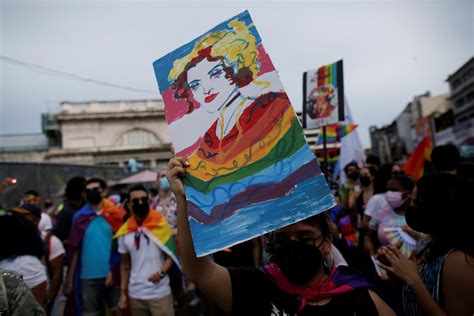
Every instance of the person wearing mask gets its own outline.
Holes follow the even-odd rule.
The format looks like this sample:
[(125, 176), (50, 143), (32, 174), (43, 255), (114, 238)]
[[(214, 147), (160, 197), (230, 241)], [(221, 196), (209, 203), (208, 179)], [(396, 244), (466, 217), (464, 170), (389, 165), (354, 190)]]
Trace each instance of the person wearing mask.
[[(128, 197), (129, 206), (132, 211), (132, 215), (123, 225), (115, 235), (118, 240), (118, 250), (121, 255), (121, 292), (119, 302), (119, 308), (124, 309), (129, 305), (133, 316), (150, 315), (170, 316), (174, 315), (173, 300), (168, 273), (173, 265), (173, 258), (177, 261), (174, 241), (168, 223), (162, 214), (150, 208), (148, 192), (142, 185), (136, 185), (130, 189)], [(162, 235), (169, 237), (169, 241), (164, 244)]]
[(85, 202), (85, 186), (86, 178), (78, 176), (70, 179), (67, 183), (65, 190), (65, 200), (60, 211), (58, 213), (56, 217), (55, 224), (51, 232), (62, 241), (66, 248), (68, 244), (68, 240), (71, 229), (73, 217), (76, 212), (84, 206)]
[(23, 204), (22, 206), (11, 210), (11, 211), (16, 213), (32, 223), (37, 229), (44, 243), (46, 251), (44, 261), (49, 279), (49, 283), (46, 300), (47, 299), (46, 310), (48, 314), (51, 312), (54, 302), (58, 295), (63, 279), (63, 267), (65, 250), (60, 240), (49, 232), (40, 231), (39, 226), (41, 215), (41, 210), (38, 206), (31, 204)]
[(166, 176), (166, 171), (161, 171), (159, 175), (159, 191), (156, 209), (162, 213), (165, 217), (167, 219), (168, 223), (172, 230), (174, 235), (176, 235), (177, 216), (176, 212), (177, 204), (176, 199), (174, 195), (170, 189), (170, 184)]
[[(40, 197), (39, 193), (35, 190), (29, 190), (24, 193), (22, 198), (21, 205), (26, 204), (30, 204), (39, 206), (40, 204)], [(38, 227), (42, 232), (47, 232), (52, 229), (52, 219), (50, 215), (45, 212), (41, 212), (41, 218)]]
[(431, 161), (433, 166), (436, 173), (445, 173), (456, 174), (459, 166), (461, 157), (460, 158), (460, 153), (456, 146), (451, 144), (447, 144), (449, 145), (436, 146), (433, 150), (431, 154)]
[(42, 308), (46, 311), (47, 303), (47, 277), (46, 270), (41, 260), (45, 253), (44, 248), (44, 244), (38, 232), (38, 229), (29, 221), (22, 216), (13, 211), (9, 211), (0, 216), (0, 239), (2, 242), (0, 249), (0, 269), (14, 271), (20, 275)]
[(387, 202), (387, 206), (374, 213), (369, 224), (369, 230), (366, 236), (364, 248), (371, 255), (375, 255), (376, 251), (379, 247), (389, 245), (390, 243), (386, 235), (385, 228), (403, 227), (406, 226), (405, 212), (410, 200), (411, 193), (414, 187), (413, 181), (408, 176), (399, 175), (390, 179), (387, 185), (388, 190), (385, 194), (385, 198)]
[(327, 215), (323, 213), (286, 227), (279, 229), (272, 234), (269, 248), (272, 254), (272, 263), (262, 269), (250, 268), (225, 268), (214, 263), (208, 256), (197, 258), (194, 249), (186, 209), (186, 199), (181, 178), (185, 175), (189, 163), (182, 158), (172, 158), (169, 163), (167, 175), (178, 204), (178, 235), (183, 263), (186, 274), (206, 296), (217, 304), (224, 313), (236, 315), (267, 315), (284, 314), (325, 315), (394, 315), (393, 311), (383, 301), (361, 275), (355, 273), (348, 267), (334, 267), (334, 261), (329, 255), (331, 248), (331, 232)]
[(105, 303), (113, 314), (116, 315), (119, 296), (119, 288), (113, 277), (114, 270), (118, 270), (120, 258), (112, 242), (114, 234), (122, 224), (123, 213), (111, 202), (105, 198), (107, 191), (107, 186), (105, 181), (99, 178), (90, 178), (85, 184), (87, 204), (74, 214), (72, 227), (69, 239), (69, 260), (68, 273), (65, 286), (65, 293), (69, 296), (66, 310), (66, 314), (89, 315), (103, 315)]
[(354, 194), (360, 192), (359, 177), (360, 174), (359, 167), (356, 162), (351, 162), (344, 167), (344, 171), (346, 175), (347, 179), (345, 184), (341, 185), (339, 189), (339, 194), (341, 205), (345, 208), (350, 209), (349, 202), (352, 198)]
[(361, 219), (363, 215), (368, 202), (374, 193), (374, 181), (376, 173), (376, 169), (373, 167), (365, 167), (360, 170), (359, 183), (360, 181), (361, 189), (359, 192), (355, 192), (349, 199), (349, 208), (354, 208), (357, 212)]
[(51, 197), (48, 197), (45, 199), (43, 212), (44, 212), (52, 218), (55, 216), (55, 209), (53, 203), (53, 201)]
[(412, 196), (412, 200), (406, 211), (406, 217), (407, 223), (411, 229), (430, 235), (428, 242), (419, 245), (410, 258), (404, 257), (396, 247), (382, 247), (378, 252), (378, 257), (382, 267), (389, 271), (390, 276), (403, 282), (404, 286), (401, 297), (404, 315), (472, 315), (474, 310), (474, 301), (472, 297), (474, 290), (474, 240), (472, 232), (472, 224), (473, 220), (471, 195), (474, 191), (474, 185), (472, 181), (452, 174), (444, 173), (423, 176), (417, 183)]
[(393, 164), (391, 172), (392, 176), (396, 176), (404, 174), (404, 172), (399, 164)]
[(392, 178), (392, 170), (395, 164), (389, 163), (382, 165), (378, 170), (375, 176), (373, 183), (373, 195), (368, 201), (364, 211), (360, 228), (364, 231), (367, 231), (370, 220), (374, 214), (380, 212), (380, 210), (387, 207), (387, 202), (385, 198), (385, 193), (387, 190), (387, 185), (388, 181)]

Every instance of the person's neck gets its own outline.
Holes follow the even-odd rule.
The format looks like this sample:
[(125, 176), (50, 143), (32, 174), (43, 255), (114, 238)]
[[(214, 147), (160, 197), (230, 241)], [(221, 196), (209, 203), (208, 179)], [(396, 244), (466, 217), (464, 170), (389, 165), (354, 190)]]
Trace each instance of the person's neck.
[(299, 288), (305, 289), (308, 288), (317, 283), (320, 282), (324, 281), (327, 277), (324, 268), (321, 268), (319, 272), (309, 281), (304, 284), (296, 286)]
[(96, 205), (92, 205), (91, 203), (91, 208), (96, 212), (98, 212), (102, 210), (103, 206), (103, 198), (100, 203)]
[(148, 216), (148, 212), (147, 215), (143, 217), (139, 217), (134, 214), (133, 215), (139, 227), (140, 226), (141, 226), (147, 217)]
[(160, 189), (159, 193), (159, 197), (160, 199), (164, 199), (170, 196), (171, 191), (169, 189), (168, 191), (162, 190)]

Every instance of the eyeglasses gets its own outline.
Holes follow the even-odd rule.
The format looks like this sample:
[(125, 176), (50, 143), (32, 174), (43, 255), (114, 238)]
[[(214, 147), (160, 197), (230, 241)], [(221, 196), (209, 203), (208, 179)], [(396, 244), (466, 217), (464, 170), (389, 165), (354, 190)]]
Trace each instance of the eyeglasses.
[[(304, 237), (295, 239), (289, 238), (277, 238), (268, 242), (268, 244), (274, 247), (274, 248), (278, 248), (285, 245), (291, 240), (297, 241), (297, 242), (308, 245), (317, 247), (319, 248), (322, 244), (324, 241), (324, 239), (322, 235), (315, 238), (309, 237)], [(322, 239), (318, 246), (316, 242), (320, 239)]]
[(90, 189), (85, 189), (86, 194), (87, 193), (98, 192), (102, 192), (102, 189), (99, 187), (95, 187)]
[(141, 198), (135, 198), (131, 200), (131, 203), (134, 205), (136, 205), (148, 203), (149, 200), (148, 197), (143, 197)]

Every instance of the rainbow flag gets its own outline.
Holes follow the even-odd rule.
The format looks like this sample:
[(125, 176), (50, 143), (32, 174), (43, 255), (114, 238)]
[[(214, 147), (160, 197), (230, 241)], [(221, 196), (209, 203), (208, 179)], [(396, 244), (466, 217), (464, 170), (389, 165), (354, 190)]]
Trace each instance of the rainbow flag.
[[(328, 125), (326, 128), (326, 144), (340, 142), (341, 138), (349, 134), (353, 131), (359, 126), (355, 124), (347, 124), (343, 125), (339, 124), (331, 124), (333, 125)], [(318, 141), (318, 145), (323, 145), (323, 140), (322, 131), (321, 129), (321, 134), (319, 137)]]
[(414, 250), (416, 249), (416, 240), (414, 239), (399, 227), (388, 227), (383, 229), (387, 238), (392, 245), (396, 246), (401, 243), (400, 251), (405, 257), (409, 258)]
[(178, 259), (176, 244), (169, 226), (164, 216), (160, 212), (150, 209), (149, 214), (140, 227), (132, 215), (120, 228), (117, 232), (114, 237), (116, 239), (127, 234), (135, 232), (140, 228), (161, 250), (171, 257), (180, 270), (182, 268)]
[(418, 145), (412, 153), (404, 165), (403, 169), (407, 175), (412, 176), (415, 182), (424, 175), (425, 168), (426, 162), (431, 160), (431, 154), (433, 147), (432, 140), (430, 136), (426, 136)]

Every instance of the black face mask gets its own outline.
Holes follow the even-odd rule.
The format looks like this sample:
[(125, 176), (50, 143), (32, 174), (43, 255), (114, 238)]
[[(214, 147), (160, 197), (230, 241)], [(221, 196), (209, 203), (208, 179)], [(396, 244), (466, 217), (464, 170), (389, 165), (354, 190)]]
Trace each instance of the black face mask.
[(148, 214), (149, 210), (149, 204), (147, 203), (142, 203), (140, 204), (135, 204), (132, 206), (132, 210), (134, 214), (140, 218), (143, 218)]
[(360, 176), (360, 178), (359, 179), (362, 186), (367, 187), (371, 184), (371, 181), (370, 177), (366, 176)]
[(44, 204), (45, 209), (46, 208), (50, 208), (52, 205), (53, 204), (48, 202)]
[(322, 267), (323, 257), (321, 252), (318, 247), (310, 245), (294, 240), (289, 240), (287, 243), (275, 249), (275, 253), (272, 257), (272, 261), (276, 263), (286, 277), (294, 284), (303, 284), (309, 281), (319, 272)]
[(359, 178), (359, 172), (356, 171), (351, 173), (348, 176), (348, 178), (354, 181), (357, 181)]
[(101, 192), (99, 191), (94, 190), (92, 191), (88, 191), (87, 194), (87, 201), (92, 205), (99, 205), (102, 200)]
[(406, 209), (405, 216), (408, 226), (414, 230), (420, 232), (427, 234), (433, 232), (433, 225), (432, 218), (430, 215), (428, 210), (424, 207), (417, 207), (410, 205)]

